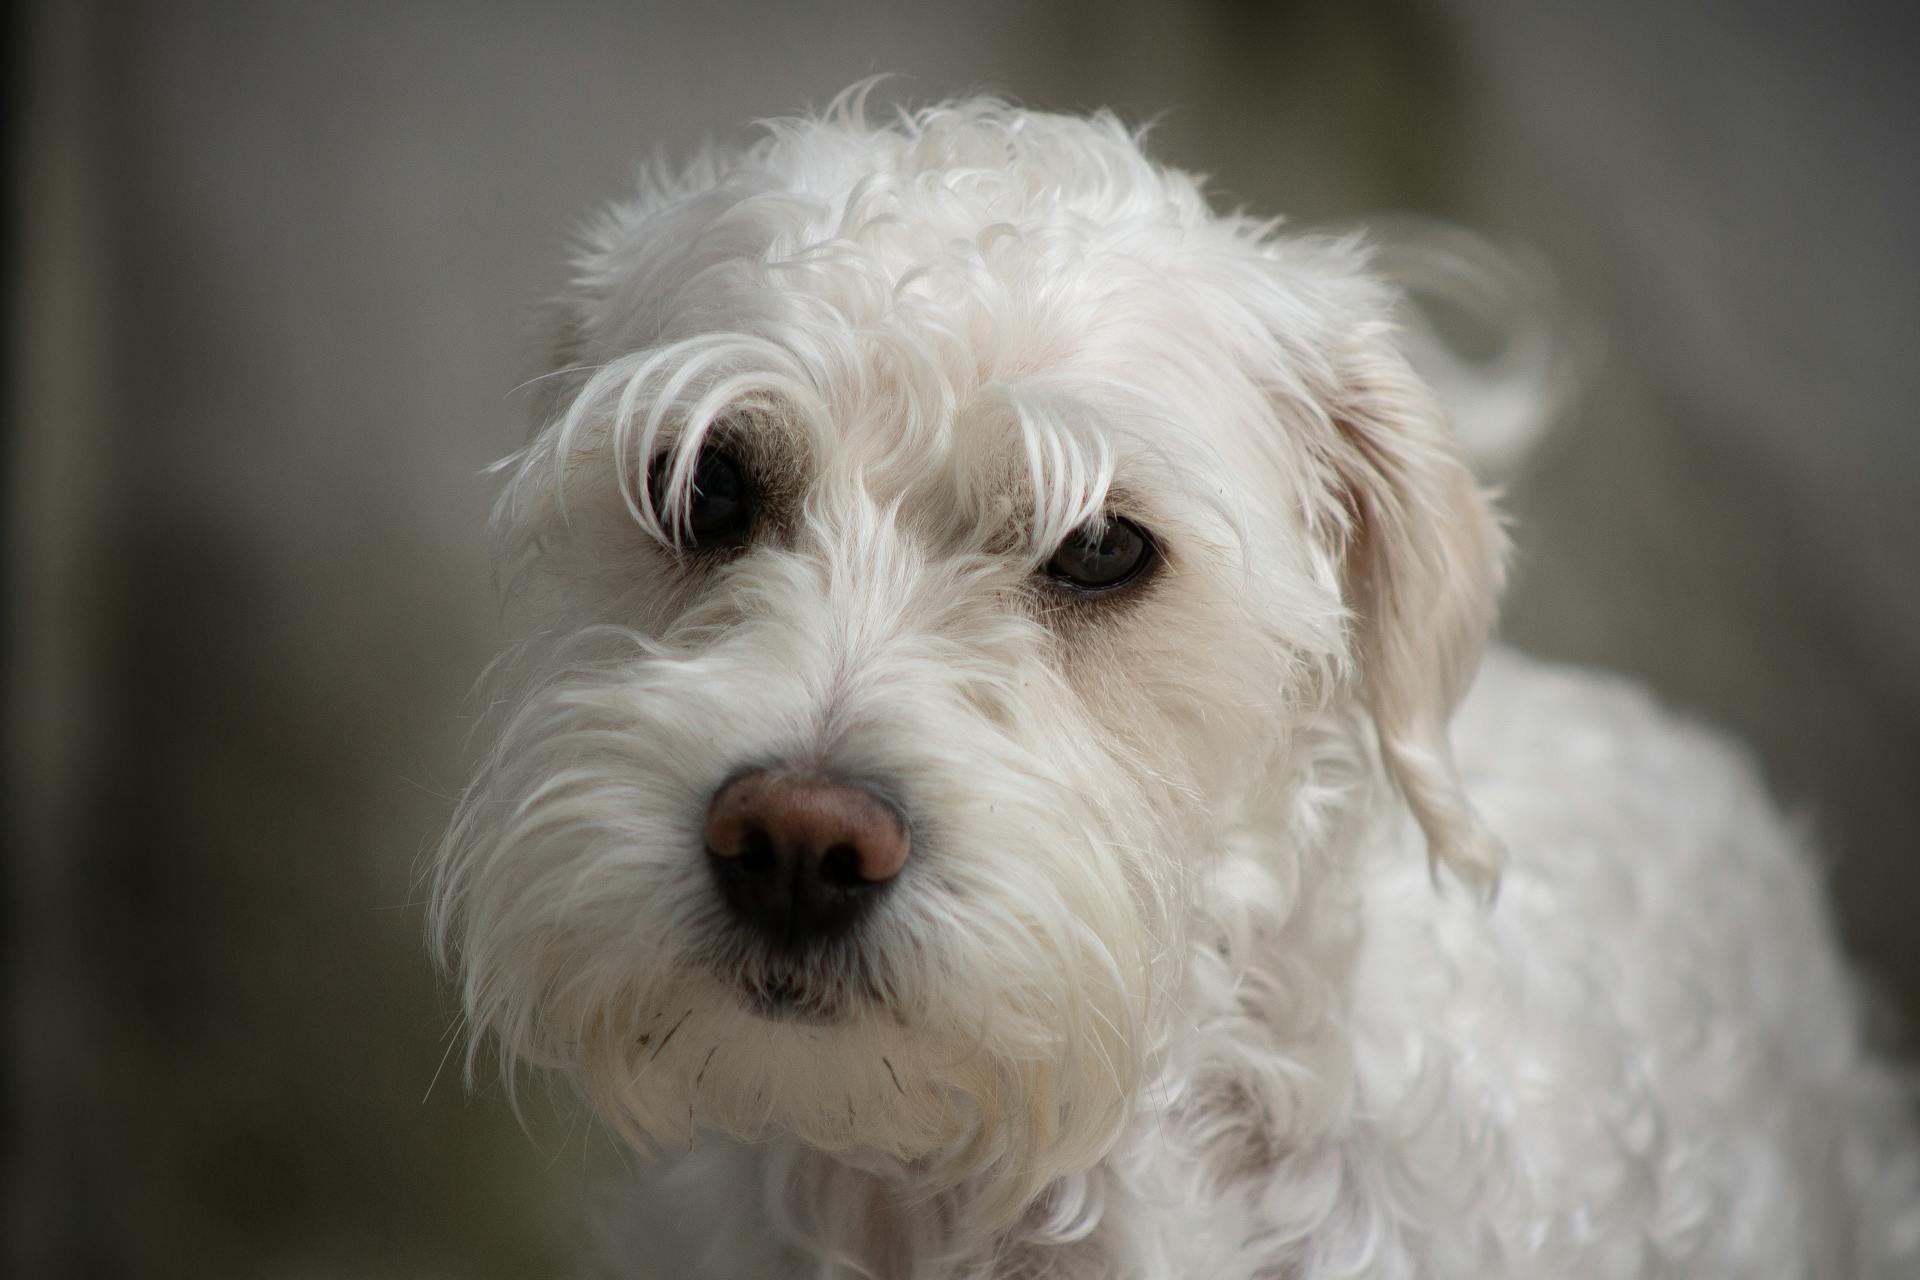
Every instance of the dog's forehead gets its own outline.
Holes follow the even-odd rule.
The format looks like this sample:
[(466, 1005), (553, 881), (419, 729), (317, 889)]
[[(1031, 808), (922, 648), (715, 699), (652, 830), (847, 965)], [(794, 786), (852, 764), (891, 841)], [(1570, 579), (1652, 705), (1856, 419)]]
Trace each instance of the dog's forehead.
[[(962, 453), (1008, 444), (1010, 424), (1038, 420), (1105, 437), (1121, 453), (1153, 440), (1152, 424), (1206, 434), (1259, 405), (1247, 371), (1214, 332), (1207, 287), (1188, 273), (1185, 253), (1197, 228), (1164, 208), (1098, 222), (1066, 199), (1029, 196), (1014, 208), (990, 194), (963, 199), (968, 176), (943, 171), (933, 199), (925, 186), (820, 205), (807, 193), (763, 193), (741, 200), (715, 222), (732, 236), (731, 260), (714, 261), (711, 245), (689, 256), (698, 266), (694, 279), (676, 282), (653, 313), (664, 326), (658, 340), (690, 342), (722, 332), (747, 338), (801, 370), (827, 412), (822, 428), (843, 448), (860, 451), (928, 448), (928, 422), (939, 420), (942, 440)], [(742, 222), (758, 222), (757, 235), (746, 235)]]
[(1339, 309), (1326, 301), (1354, 262), (1275, 240), (1272, 224), (1211, 210), (1196, 179), (1148, 160), (1136, 135), (1109, 118), (1056, 117), (990, 105), (925, 116), (884, 129), (841, 118), (786, 123), (749, 152), (713, 155), (609, 216), (580, 262), (581, 327), (593, 348), (616, 357), (602, 384), (640, 368), (622, 405), (655, 404), (641, 442), (694, 441), (727, 412), (727, 395), (779, 410), (749, 417), (805, 440), (814, 464), (927, 483), (943, 472), (1044, 484), (1064, 474), (1086, 508), (1113, 482), (1146, 494), (1185, 480), (1212, 499), (1261, 486), (1296, 468), (1281, 420), (1316, 396), (1311, 366)]

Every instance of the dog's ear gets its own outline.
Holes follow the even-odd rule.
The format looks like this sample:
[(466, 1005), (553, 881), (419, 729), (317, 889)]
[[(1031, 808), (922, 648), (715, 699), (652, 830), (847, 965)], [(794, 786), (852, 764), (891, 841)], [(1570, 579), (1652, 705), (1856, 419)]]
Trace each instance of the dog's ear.
[(1485, 897), (1496, 890), (1503, 851), (1468, 803), (1458, 780), (1447, 735), (1450, 716), (1473, 676), (1488, 638), (1504, 573), (1506, 542), (1487, 495), (1479, 488), (1434, 398), (1385, 332), (1373, 332), (1335, 360), (1340, 383), (1330, 408), (1331, 430), (1326, 463), (1337, 487), (1342, 527), (1337, 531), (1344, 598), (1355, 620), (1358, 675), (1385, 765), (1424, 832), (1435, 871), (1443, 865)]

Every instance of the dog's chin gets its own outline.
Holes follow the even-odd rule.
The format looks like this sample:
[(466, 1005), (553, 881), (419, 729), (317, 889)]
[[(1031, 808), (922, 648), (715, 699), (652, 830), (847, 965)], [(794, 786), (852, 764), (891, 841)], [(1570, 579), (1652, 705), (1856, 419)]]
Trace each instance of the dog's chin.
[(774, 973), (750, 979), (739, 979), (736, 985), (743, 1005), (753, 1015), (769, 1022), (809, 1025), (831, 1025), (850, 1017), (851, 998), (835, 984), (823, 987), (792, 974)]

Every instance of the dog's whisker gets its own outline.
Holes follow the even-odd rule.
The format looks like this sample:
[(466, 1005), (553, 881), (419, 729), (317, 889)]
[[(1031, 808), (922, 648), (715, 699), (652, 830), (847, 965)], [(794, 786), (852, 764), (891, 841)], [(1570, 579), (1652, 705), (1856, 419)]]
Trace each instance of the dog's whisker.
[(606, 366), (599, 364), (585, 364), (552, 370), (527, 378), (509, 389), (507, 394), (508, 398), (544, 381), (597, 372)]
[(667, 1046), (679, 1029), (692, 1015), (693, 1010), (689, 1009), (678, 1019), (662, 1038), (651, 1054), (651, 1059), (657, 1059)]
[(430, 1101), (433, 1091), (451, 1056), (460, 1043), (459, 1031), (465, 1018), (454, 1017), (441, 1038), (446, 1041), (446, 1046), (440, 1057), (421, 1100), (421, 1105), (425, 1105)]

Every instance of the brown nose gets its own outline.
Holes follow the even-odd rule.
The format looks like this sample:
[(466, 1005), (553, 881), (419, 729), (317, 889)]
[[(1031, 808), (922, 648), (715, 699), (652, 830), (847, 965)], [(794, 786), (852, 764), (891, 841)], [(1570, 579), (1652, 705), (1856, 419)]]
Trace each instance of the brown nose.
[(869, 787), (803, 772), (756, 770), (733, 778), (714, 794), (703, 827), (709, 861), (729, 909), (774, 942), (797, 947), (845, 932), (902, 870), (911, 848), (907, 825), (899, 809)]

